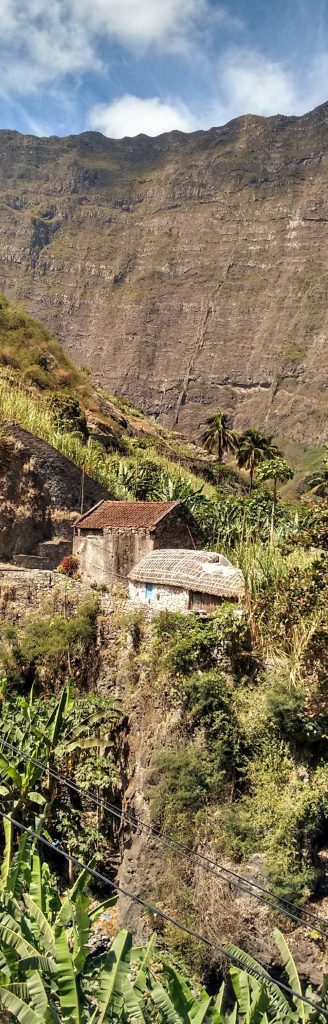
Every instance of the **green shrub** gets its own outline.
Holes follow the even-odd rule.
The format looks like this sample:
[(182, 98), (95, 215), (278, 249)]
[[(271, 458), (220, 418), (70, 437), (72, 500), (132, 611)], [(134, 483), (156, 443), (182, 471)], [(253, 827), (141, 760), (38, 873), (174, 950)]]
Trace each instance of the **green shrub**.
[(48, 388), (49, 384), (47, 373), (43, 370), (39, 364), (32, 364), (24, 371), (24, 377), (25, 381), (43, 390)]
[(21, 632), (12, 629), (3, 631), (3, 642), (0, 652), (0, 658), (3, 669), (12, 685), (27, 683), (32, 682), (34, 678), (41, 680), (54, 677), (58, 686), (68, 672), (71, 676), (74, 667), (76, 673), (83, 676), (85, 667), (85, 658), (83, 654), (96, 639), (96, 622), (98, 603), (96, 599), (85, 602), (79, 607), (75, 617), (67, 618), (60, 614), (32, 619)]
[(61, 393), (54, 393), (49, 400), (49, 406), (55, 425), (58, 430), (62, 429), (68, 432), (75, 431), (80, 434), (83, 439), (87, 440), (89, 433), (85, 414), (81, 407), (79, 400), (76, 396), (72, 395), (63, 396)]
[(270, 882), (278, 893), (292, 899), (306, 899), (315, 886), (319, 873), (314, 867), (314, 853), (324, 836), (327, 822), (328, 804), (327, 788), (328, 774), (327, 766), (319, 767), (310, 773), (297, 767), (286, 744), (280, 742), (274, 737), (266, 740), (261, 752), (257, 754), (249, 764), (245, 776), (248, 792), (233, 804), (222, 806), (217, 815), (218, 843), (231, 856), (244, 861), (255, 852), (264, 855)]
[(228, 602), (224, 602), (215, 613), (203, 620), (193, 613), (188, 616), (163, 612), (156, 616), (154, 623), (155, 640), (153, 653), (156, 660), (160, 658), (162, 662), (170, 671), (178, 676), (186, 675), (196, 669), (205, 670), (215, 666), (225, 657), (230, 658), (235, 668), (249, 647), (249, 640), (246, 620), (238, 614), (238, 610)]
[(169, 834), (177, 840), (187, 837), (191, 846), (198, 835), (194, 817), (205, 810), (206, 803), (214, 798), (218, 799), (225, 782), (225, 772), (221, 765), (220, 750), (208, 752), (205, 744), (200, 750), (192, 743), (185, 743), (178, 749), (173, 749), (159, 754), (153, 763), (158, 773), (150, 787), (151, 807), (151, 817)]

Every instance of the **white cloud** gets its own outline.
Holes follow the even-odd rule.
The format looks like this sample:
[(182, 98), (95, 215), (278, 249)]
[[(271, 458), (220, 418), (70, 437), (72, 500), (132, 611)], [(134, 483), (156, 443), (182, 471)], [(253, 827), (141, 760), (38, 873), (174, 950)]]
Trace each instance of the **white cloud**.
[(290, 69), (258, 52), (241, 48), (233, 48), (226, 52), (220, 60), (216, 76), (212, 76), (212, 99), (198, 115), (177, 99), (173, 102), (155, 97), (144, 100), (132, 95), (124, 95), (108, 105), (104, 104), (95, 106), (89, 113), (89, 126), (110, 137), (135, 136), (141, 132), (153, 136), (175, 129), (187, 132), (223, 124), (231, 119), (247, 113), (259, 115), (288, 114), (298, 114), (310, 109), (325, 99), (328, 64), (328, 56), (323, 54), (321, 60), (311, 64), (301, 84)]
[(112, 43), (116, 40), (139, 52), (151, 46), (174, 52), (186, 50), (201, 30), (207, 26), (211, 17), (210, 0), (90, 0), (52, 0), (2, 0), (1, 7), (0, 63), (2, 87), (24, 93), (35, 90), (41, 85), (53, 82), (68, 74), (99, 70), (101, 63), (97, 52), (99, 41)]
[(190, 111), (181, 103), (164, 102), (157, 97), (143, 99), (127, 94), (107, 105), (101, 104), (94, 107), (91, 111), (89, 117), (89, 123), (91, 128), (113, 138), (121, 138), (125, 136), (134, 136), (142, 132), (152, 137), (175, 129), (185, 132), (190, 132), (198, 126)]
[(328, 62), (328, 54), (324, 53), (312, 59), (304, 73), (276, 61), (272, 61), (259, 52), (240, 47), (236, 47), (227, 51), (222, 57), (219, 64), (215, 83), (212, 87), (212, 102), (202, 116), (202, 127), (222, 124), (233, 118), (247, 113), (266, 116), (277, 114), (301, 114), (324, 102), (327, 98)]
[(103, 31), (134, 47), (138, 45), (142, 47), (159, 43), (170, 49), (180, 47), (184, 48), (195, 26), (200, 23), (201, 19), (208, 16), (209, 11), (207, 0), (94, 0), (90, 5), (90, 0), (74, 0), (75, 13), (83, 18), (87, 17), (89, 25), (97, 32)]
[(263, 115), (281, 112), (291, 112), (295, 109), (296, 96), (295, 85), (292, 74), (279, 63), (268, 59), (259, 53), (241, 49), (235, 49), (227, 54), (223, 60), (219, 72), (219, 85), (224, 97), (224, 106), (232, 112), (232, 116), (236, 113), (253, 113)]

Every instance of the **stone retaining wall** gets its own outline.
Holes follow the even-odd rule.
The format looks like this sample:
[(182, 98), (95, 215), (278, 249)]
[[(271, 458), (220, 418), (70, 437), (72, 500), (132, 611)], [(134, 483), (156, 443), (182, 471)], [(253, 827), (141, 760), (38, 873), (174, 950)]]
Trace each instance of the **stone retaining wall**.
[(14, 624), (29, 617), (29, 613), (36, 611), (43, 605), (48, 597), (53, 603), (53, 610), (57, 613), (63, 611), (66, 602), (85, 600), (93, 593), (87, 585), (78, 580), (72, 580), (62, 574), (52, 571), (36, 569), (27, 569), (1, 565), (0, 570), (0, 620), (9, 620)]

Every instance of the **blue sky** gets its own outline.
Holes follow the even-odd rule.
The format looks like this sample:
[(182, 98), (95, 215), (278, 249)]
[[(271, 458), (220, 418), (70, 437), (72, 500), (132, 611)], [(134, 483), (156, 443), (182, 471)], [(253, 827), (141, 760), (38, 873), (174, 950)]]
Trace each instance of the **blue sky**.
[(92, 128), (114, 137), (144, 133), (154, 135), (176, 128), (189, 131), (221, 124), (242, 113), (302, 113), (328, 99), (328, 0), (227, 0), (222, 4), (217, 0), (1, 0), (0, 73), (0, 126), (40, 135), (77, 133)]

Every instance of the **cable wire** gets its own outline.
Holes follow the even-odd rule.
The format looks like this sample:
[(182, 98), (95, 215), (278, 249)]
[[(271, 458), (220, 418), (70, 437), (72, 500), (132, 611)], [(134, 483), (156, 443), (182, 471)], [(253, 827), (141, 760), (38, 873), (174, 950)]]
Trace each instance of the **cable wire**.
[(246, 968), (242, 960), (218, 943), (211, 940), (185, 925), (175, 920), (171, 915), (114, 882), (107, 876), (86, 864), (82, 861), (58, 847), (31, 828), (25, 826), (9, 815), (0, 810), (1, 817), (9, 822), (21, 831), (29, 834), (53, 852), (60, 855), (68, 862), (72, 863), (82, 871), (86, 871), (93, 877), (110, 886), (113, 890), (139, 905), (144, 907), (147, 912), (156, 917), (161, 919), (175, 927), (197, 941), (218, 952), (234, 965), (241, 968), (261, 981), (270, 982), (292, 997), (296, 1001), (300, 1001), (314, 1009), (328, 1020), (328, 1011), (318, 1003), (306, 996), (300, 994), (284, 983), (276, 980), (259, 964), (260, 969)]
[(279, 911), (298, 924), (312, 931), (314, 927), (327, 939), (327, 921), (307, 910), (301, 910), (310, 920), (293, 913), (292, 910), (300, 911), (297, 906), (283, 897), (277, 896), (263, 886), (248, 879), (244, 876), (214, 861), (202, 854), (196, 853), (177, 841), (172, 840), (159, 830), (138, 818), (134, 817), (123, 811), (116, 805), (107, 801), (101, 801), (88, 790), (85, 790), (64, 776), (49, 768), (31, 755), (26, 754), (8, 741), (1, 738), (1, 743), (17, 754), (25, 761), (30, 761), (41, 770), (51, 775), (56, 781), (70, 789), (84, 799), (87, 799), (96, 806), (109, 811), (112, 816), (122, 821), (127, 821), (135, 830), (140, 829), (160, 841), (163, 846), (201, 868), (218, 879), (223, 880), (267, 906), (272, 910)]

